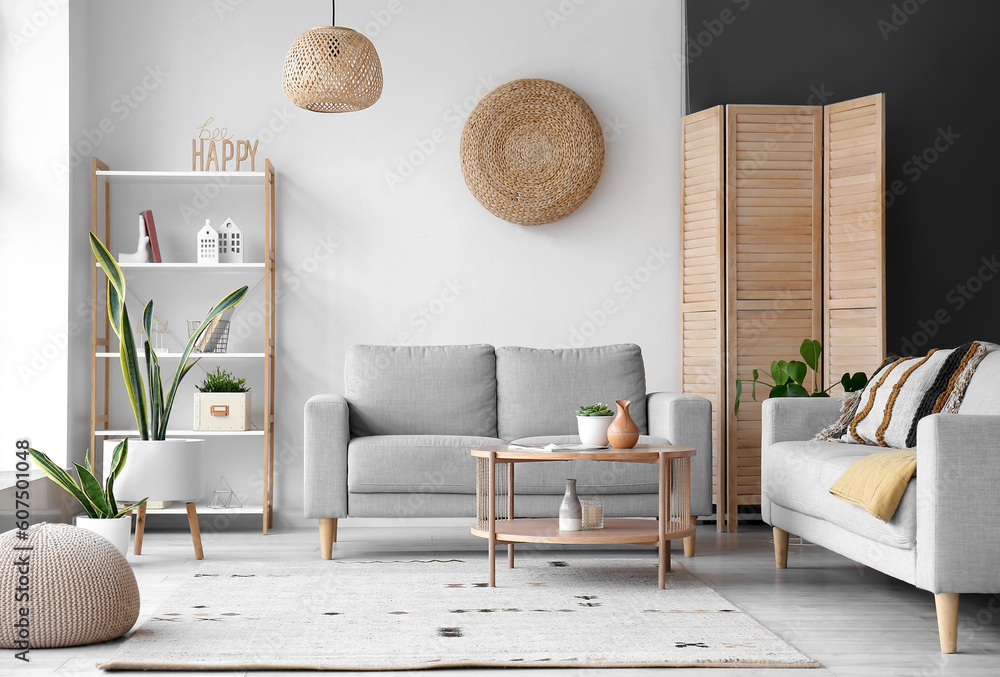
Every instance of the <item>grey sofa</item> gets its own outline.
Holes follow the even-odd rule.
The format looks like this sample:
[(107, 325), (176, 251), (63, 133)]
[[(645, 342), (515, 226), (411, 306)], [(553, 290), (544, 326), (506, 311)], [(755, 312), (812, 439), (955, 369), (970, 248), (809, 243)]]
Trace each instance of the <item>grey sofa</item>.
[[(475, 517), (475, 460), (470, 453), (471, 447), (512, 442), (577, 441), (575, 410), (583, 404), (631, 399), (631, 414), (641, 431), (639, 443), (667, 443), (696, 447), (691, 473), (691, 511), (694, 516), (711, 514), (711, 409), (709, 401), (699, 396), (668, 393), (647, 394), (641, 349), (633, 343), (592, 348), (551, 350), (483, 345), (405, 347), (358, 345), (348, 351), (345, 369), (346, 395), (320, 394), (306, 402), (304, 414), (304, 516), (320, 519), (321, 557), (330, 560), (338, 517)], [(656, 516), (658, 476), (654, 465), (575, 462), (527, 464), (515, 475), (518, 516), (551, 516), (557, 512), (567, 477), (577, 477), (580, 495), (604, 495), (607, 516)]]
[(764, 520), (774, 527), (776, 567), (786, 567), (789, 532), (935, 594), (941, 651), (948, 654), (956, 651), (958, 593), (1000, 593), (1000, 541), (996, 537), (1000, 510), (1000, 351), (988, 353), (972, 378), (958, 414), (933, 414), (919, 421), (917, 435), (917, 475), (908, 486), (895, 514), (887, 524), (858, 507), (829, 495), (829, 488), (855, 460), (880, 448), (845, 443), (812, 441), (812, 436), (839, 418), (838, 399), (791, 398), (766, 400), (763, 404), (762, 439), (762, 508)]

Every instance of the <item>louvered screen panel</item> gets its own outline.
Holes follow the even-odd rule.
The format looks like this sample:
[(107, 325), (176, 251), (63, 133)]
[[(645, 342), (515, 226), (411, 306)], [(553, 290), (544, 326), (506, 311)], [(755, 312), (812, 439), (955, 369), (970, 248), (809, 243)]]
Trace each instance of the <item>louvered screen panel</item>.
[[(796, 359), (802, 339), (821, 336), (822, 134), (823, 108), (788, 106), (727, 106), (727, 183), (726, 252), (728, 283), (727, 342), (727, 383), (732, 384), (737, 377), (750, 380), (754, 367), (768, 373), (772, 359)], [(760, 503), (760, 406), (746, 394), (737, 419), (730, 404), (725, 407), (728, 417), (727, 494), (730, 532), (737, 530), (737, 505)], [(758, 391), (758, 400), (767, 395)]]
[(885, 356), (885, 313), (884, 298), (885, 276), (885, 220), (884, 197), (885, 167), (884, 94), (878, 94), (825, 107), (825, 146), (827, 150), (824, 163), (825, 220), (824, 289), (826, 319), (824, 343), (826, 372), (830, 380), (837, 379), (845, 372), (865, 371), (870, 374)]
[(725, 277), (723, 269), (724, 223), (725, 213), (724, 108), (720, 106), (682, 118), (681, 207), (680, 223), (682, 263), (681, 272), (681, 346), (682, 350), (681, 391), (702, 395), (711, 401), (713, 410), (713, 500), (719, 508), (719, 514), (724, 512), (725, 496), (719, 492), (725, 490), (725, 456), (723, 444), (725, 427), (724, 404), (724, 329)]

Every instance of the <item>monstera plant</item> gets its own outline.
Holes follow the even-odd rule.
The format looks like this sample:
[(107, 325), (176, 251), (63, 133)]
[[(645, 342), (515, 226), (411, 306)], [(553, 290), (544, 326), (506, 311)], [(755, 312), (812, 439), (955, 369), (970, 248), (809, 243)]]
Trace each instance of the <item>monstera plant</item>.
[[(829, 397), (829, 391), (838, 384), (843, 386), (846, 393), (862, 390), (867, 383), (867, 377), (862, 371), (854, 374), (844, 373), (839, 381), (824, 389), (820, 389), (820, 383), (817, 373), (823, 348), (818, 340), (804, 339), (800, 347), (800, 354), (804, 361), (794, 360), (790, 361), (780, 360), (772, 362), (770, 373), (772, 383), (760, 380), (760, 370), (752, 369), (752, 379), (748, 381), (752, 386), (752, 397), (756, 402), (756, 389), (758, 385), (769, 388), (768, 397)], [(736, 391), (734, 411), (738, 415), (744, 381), (736, 378)], [(813, 369), (812, 392), (806, 389), (805, 384), (809, 369)]]

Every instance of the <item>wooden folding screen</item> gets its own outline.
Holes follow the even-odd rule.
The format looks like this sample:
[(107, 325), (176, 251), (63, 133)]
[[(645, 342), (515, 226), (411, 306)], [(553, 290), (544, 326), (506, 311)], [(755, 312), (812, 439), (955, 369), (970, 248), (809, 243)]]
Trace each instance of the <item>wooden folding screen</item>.
[(827, 106), (825, 112), (825, 251), (824, 294), (825, 298), (824, 365), (828, 380), (837, 378), (845, 372), (870, 371), (885, 357), (885, 216), (884, 193), (885, 138), (884, 127), (884, 93)]
[(882, 199), (884, 170), (883, 97), (879, 95), (828, 107), (790, 106), (720, 106), (687, 116), (682, 120), (681, 223), (682, 279), (682, 389), (711, 399), (714, 419), (713, 499), (718, 508), (718, 527), (736, 531), (738, 505), (760, 503), (760, 406), (745, 392), (738, 419), (733, 412), (735, 378), (749, 379), (754, 368), (767, 371), (773, 359), (796, 359), (802, 338), (824, 338), (826, 374), (871, 369), (884, 351), (884, 217)]
[(684, 117), (682, 125), (681, 194), (681, 247), (683, 262), (681, 271), (682, 359), (681, 381), (682, 391), (702, 395), (711, 401), (713, 417), (713, 503), (724, 505), (725, 488), (724, 484), (726, 456), (722, 442), (725, 435), (725, 376), (724, 311), (725, 289), (724, 260), (725, 188), (724, 135), (725, 111), (723, 105)]
[[(751, 380), (753, 368), (767, 372), (773, 360), (794, 358), (803, 338), (821, 336), (822, 250), (822, 108), (803, 106), (727, 106), (727, 249), (727, 384), (733, 384), (736, 378)], [(727, 509), (729, 531), (736, 531), (738, 505), (761, 503), (760, 464), (761, 404), (747, 395), (743, 398), (738, 418), (730, 405), (724, 408), (728, 416)]]

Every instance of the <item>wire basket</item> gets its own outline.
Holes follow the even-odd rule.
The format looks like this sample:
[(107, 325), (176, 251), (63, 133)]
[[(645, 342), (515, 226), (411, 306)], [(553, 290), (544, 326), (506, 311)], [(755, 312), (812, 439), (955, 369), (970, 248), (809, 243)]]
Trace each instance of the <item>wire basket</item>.
[[(210, 353), (227, 353), (230, 325), (229, 321), (216, 318), (210, 322), (210, 326), (199, 339), (193, 348), (193, 352)], [(201, 320), (187, 320), (187, 326), (189, 339), (197, 333), (201, 325)]]

